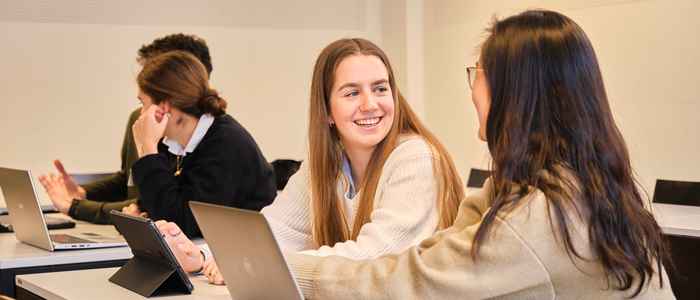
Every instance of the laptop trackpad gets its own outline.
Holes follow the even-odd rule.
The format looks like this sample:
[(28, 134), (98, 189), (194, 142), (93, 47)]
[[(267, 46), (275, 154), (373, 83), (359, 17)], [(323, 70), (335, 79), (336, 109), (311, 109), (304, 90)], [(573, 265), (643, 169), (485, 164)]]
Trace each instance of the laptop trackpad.
[(93, 243), (92, 241), (65, 234), (51, 234), (50, 236), (52, 241), (57, 244), (80, 244)]

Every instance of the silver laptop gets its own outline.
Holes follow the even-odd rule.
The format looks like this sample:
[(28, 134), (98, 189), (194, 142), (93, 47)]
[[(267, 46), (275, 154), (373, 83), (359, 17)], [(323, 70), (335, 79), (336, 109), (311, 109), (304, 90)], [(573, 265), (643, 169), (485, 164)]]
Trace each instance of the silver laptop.
[(220, 271), (227, 285), (228, 290), (233, 299), (304, 299), (296, 283), (269, 226), (264, 216), (258, 212), (244, 210), (198, 202), (190, 201), (189, 204), (204, 237), (213, 253)]
[(27, 244), (51, 251), (57, 250), (74, 249), (100, 248), (128, 246), (122, 237), (103, 236), (93, 233), (80, 233), (79, 236), (66, 234), (49, 234), (44, 216), (40, 207), (33, 178), (29, 170), (20, 170), (0, 167), (0, 187), (3, 193), (9, 214), (13, 224), (13, 229), (18, 240)]

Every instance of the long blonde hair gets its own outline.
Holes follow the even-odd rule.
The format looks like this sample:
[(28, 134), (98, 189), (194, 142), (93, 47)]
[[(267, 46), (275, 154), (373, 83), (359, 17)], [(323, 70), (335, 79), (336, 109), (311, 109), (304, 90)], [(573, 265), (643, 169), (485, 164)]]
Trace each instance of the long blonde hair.
[[(367, 40), (356, 38), (337, 40), (326, 47), (318, 57), (314, 69), (311, 86), (309, 120), (309, 162), (313, 217), (313, 238), (317, 246), (327, 245), (331, 246), (338, 242), (356, 239), (362, 226), (368, 222), (372, 211), (374, 198), (385, 161), (397, 145), (401, 134), (414, 134), (420, 136), (430, 145), (434, 158), (433, 168), (439, 186), (438, 193), (439, 229), (451, 226), (456, 216), (459, 204), (464, 195), (462, 182), (450, 156), (444, 147), (437, 139), (420, 121), (398, 89), (390, 63), (386, 55), (378, 46)], [(390, 85), (393, 95), (395, 110), (392, 127), (387, 135), (377, 146), (371, 157), (366, 170), (366, 175), (360, 185), (361, 189), (360, 202), (352, 228), (347, 224), (343, 207), (337, 193), (337, 182), (342, 175), (341, 168), (343, 153), (337, 129), (330, 127), (328, 121), (330, 117), (330, 97), (337, 67), (343, 59), (353, 55), (372, 55), (382, 60), (388, 72)]]

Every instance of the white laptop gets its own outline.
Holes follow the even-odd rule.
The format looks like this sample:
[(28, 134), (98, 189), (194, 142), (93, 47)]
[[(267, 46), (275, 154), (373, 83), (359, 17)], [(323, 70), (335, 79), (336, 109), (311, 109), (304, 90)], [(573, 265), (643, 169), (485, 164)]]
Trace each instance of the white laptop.
[(0, 167), (0, 183), (16, 238), (20, 241), (49, 251), (71, 249), (101, 248), (127, 246), (125, 240), (119, 236), (105, 236), (94, 233), (80, 233), (76, 235), (62, 234), (49, 234), (44, 216), (40, 207), (33, 178), (29, 170), (20, 170)]
[(244, 210), (205, 203), (190, 201), (189, 204), (204, 237), (213, 253), (220, 271), (225, 281), (229, 292), (233, 299), (304, 299), (296, 283), (269, 226), (264, 216), (258, 212)]

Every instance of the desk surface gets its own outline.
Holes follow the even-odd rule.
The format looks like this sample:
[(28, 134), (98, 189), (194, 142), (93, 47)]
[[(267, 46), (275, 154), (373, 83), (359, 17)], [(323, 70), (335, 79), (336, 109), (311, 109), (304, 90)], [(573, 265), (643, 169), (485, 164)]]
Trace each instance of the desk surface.
[[(653, 213), (658, 223), (661, 227), (664, 233), (668, 234), (683, 235), (696, 237), (700, 237), (700, 207), (694, 206), (680, 205), (653, 203)], [(467, 188), (467, 193), (474, 193), (480, 190), (479, 188)]]
[[(145, 299), (139, 295), (109, 282), (108, 279), (118, 268), (107, 268), (76, 271), (23, 275), (16, 276), (17, 285), (39, 296), (49, 299)], [(132, 256), (128, 247), (102, 249), (50, 252), (20, 243), (15, 239), (14, 234), (0, 234), (0, 269), (9, 268), (107, 260), (126, 259)], [(700, 237), (700, 207), (696, 207), (654, 203), (653, 208), (654, 214), (665, 233)], [(183, 295), (162, 297), (158, 299), (230, 299), (226, 287), (209, 285), (203, 276), (191, 277), (195, 289), (192, 295)], [(52, 231), (53, 232), (70, 232), (91, 231), (97, 233), (110, 233), (116, 230), (111, 226), (87, 224), (81, 221), (75, 229)]]
[(653, 203), (653, 212), (657, 221), (665, 233), (670, 234), (682, 235), (700, 237), (700, 207), (692, 206), (667, 204)]
[[(7, 269), (68, 264), (117, 260), (124, 260), (132, 257), (132, 253), (128, 247), (80, 250), (65, 250), (50, 252), (46, 250), (22, 243), (18, 241), (13, 233), (2, 233), (0, 236), (0, 269)], [(76, 228), (57, 230), (51, 230), (50, 233), (70, 233), (74, 234), (87, 232), (103, 235), (118, 235), (116, 229), (111, 225), (101, 225), (91, 224), (86, 222), (76, 221)], [(52, 217), (62, 216), (60, 214), (51, 214)]]
[[(88, 299), (102, 299), (106, 300), (113, 299), (125, 300), (132, 299), (148, 299), (140, 295), (108, 281), (109, 277), (116, 272), (119, 268), (105, 268), (75, 271), (22, 275), (16, 277), (17, 286), (48, 300), (59, 299), (73, 300)], [(158, 300), (181, 299), (231, 299), (225, 286), (218, 286), (209, 284), (204, 276), (189, 277), (194, 286), (193, 294), (189, 295), (180, 295), (157, 297)]]

